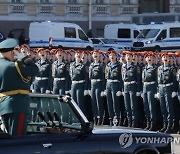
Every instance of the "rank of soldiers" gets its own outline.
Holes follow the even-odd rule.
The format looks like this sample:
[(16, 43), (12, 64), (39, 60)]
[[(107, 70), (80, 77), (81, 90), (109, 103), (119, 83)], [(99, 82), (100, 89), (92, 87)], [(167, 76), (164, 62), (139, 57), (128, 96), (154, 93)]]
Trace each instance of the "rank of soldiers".
[[(94, 125), (102, 125), (106, 124), (111, 125), (116, 125), (130, 127), (141, 127), (147, 130), (158, 131), (168, 133), (178, 132), (180, 127), (180, 114), (178, 113), (180, 108), (180, 51), (172, 52), (161, 52), (157, 53), (150, 51), (137, 52), (127, 51), (123, 51), (119, 53), (113, 50), (105, 52), (98, 50), (89, 51), (85, 50), (77, 50), (50, 49), (52, 50), (41, 48), (30, 49), (27, 45), (23, 45), (16, 49), (23, 53), (31, 56), (37, 64), (40, 73), (31, 81), (31, 92), (40, 93), (49, 93), (63, 95), (70, 94), (89, 120), (94, 122)], [(44, 107), (41, 104), (38, 108)]]

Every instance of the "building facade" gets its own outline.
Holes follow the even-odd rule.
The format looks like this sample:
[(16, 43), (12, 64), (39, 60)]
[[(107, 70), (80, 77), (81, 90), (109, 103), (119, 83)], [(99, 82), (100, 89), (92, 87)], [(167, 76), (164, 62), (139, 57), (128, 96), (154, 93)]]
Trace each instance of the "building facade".
[(94, 37), (98, 37), (103, 36), (104, 26), (111, 23), (135, 23), (142, 24), (151, 22), (174, 21), (180, 21), (180, 0), (0, 0), (0, 31), (7, 35), (12, 30), (15, 37), (17, 37), (23, 30), (28, 38), (28, 33), (29, 23), (35, 21), (45, 21), (68, 22), (73, 22), (79, 24), (87, 33), (89, 29), (93, 29), (92, 30)]

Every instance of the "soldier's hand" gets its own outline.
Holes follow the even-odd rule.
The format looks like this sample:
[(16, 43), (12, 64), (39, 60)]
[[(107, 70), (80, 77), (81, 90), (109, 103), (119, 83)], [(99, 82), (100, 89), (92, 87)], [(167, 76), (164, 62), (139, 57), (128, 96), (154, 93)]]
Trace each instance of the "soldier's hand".
[(107, 95), (107, 91), (105, 89), (104, 93), (105, 97)]
[(18, 51), (17, 50), (13, 50), (14, 54), (14, 58), (17, 59), (21, 60), (22, 59), (26, 56), (24, 55)]
[(122, 94), (121, 90), (120, 92), (119, 90), (116, 94), (116, 96), (121, 96)]
[(154, 95), (154, 98), (159, 99), (160, 98), (160, 94), (158, 93)]
[(50, 90), (46, 90), (45, 94), (46, 92), (46, 94), (50, 94)]
[(176, 92), (172, 92), (172, 97), (173, 99), (176, 95)]
[(84, 96), (88, 95), (88, 90), (84, 90)]
[(101, 97), (105, 96), (104, 93), (104, 91), (101, 91), (100, 95)]
[(140, 92), (136, 92), (136, 96), (141, 96), (141, 93)]

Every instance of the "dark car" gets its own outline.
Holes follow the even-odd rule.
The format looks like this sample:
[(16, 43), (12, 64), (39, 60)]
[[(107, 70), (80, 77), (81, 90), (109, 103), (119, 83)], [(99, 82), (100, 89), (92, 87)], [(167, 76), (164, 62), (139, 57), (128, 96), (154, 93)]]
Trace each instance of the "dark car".
[(31, 109), (31, 114), (29, 118), (28, 130), (28, 134), (24, 136), (19, 137), (13, 136), (3, 133), (0, 134), (0, 153), (13, 154), (33, 154), (31, 153), (56, 154), (67, 153), (73, 154), (78, 153), (82, 154), (86, 153), (95, 154), (109, 154), (116, 153), (147, 154), (171, 153), (171, 148), (170, 143), (172, 137), (166, 134), (149, 131), (147, 131), (140, 129), (133, 129), (122, 127), (115, 126), (116, 124), (114, 121), (114, 126), (101, 126), (93, 128), (92, 124), (89, 122), (75, 102), (71, 98), (70, 96), (64, 96), (41, 94), (31, 94), (31, 101), (30, 105)]

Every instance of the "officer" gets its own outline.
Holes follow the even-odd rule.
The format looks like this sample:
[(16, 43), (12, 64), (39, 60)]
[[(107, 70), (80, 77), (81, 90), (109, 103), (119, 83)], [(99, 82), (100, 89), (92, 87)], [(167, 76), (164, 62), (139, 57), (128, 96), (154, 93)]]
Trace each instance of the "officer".
[[(0, 74), (0, 108), (0, 113), (5, 129), (9, 134), (14, 135), (25, 135), (27, 131), (27, 123), (28, 115), (30, 110), (29, 99), (29, 82), (32, 76), (35, 76), (38, 72), (38, 68), (30, 57), (23, 55), (19, 52), (12, 49), (17, 45), (17, 41), (14, 39), (7, 39), (0, 43), (0, 67), (1, 65)], [(18, 59), (15, 61), (14, 63), (14, 59)]]
[(71, 63), (70, 66), (70, 75), (72, 83), (71, 86), (71, 95), (74, 100), (78, 105), (84, 113), (86, 115), (87, 115), (85, 110), (84, 99), (84, 95), (87, 95), (88, 93), (88, 70), (86, 70), (85, 66), (82, 62), (81, 60), (82, 52), (79, 50), (78, 49), (75, 53), (75, 62)]
[(34, 86), (34, 92), (37, 93), (50, 93), (52, 81), (52, 68), (51, 64), (47, 59), (47, 54), (44, 48), (39, 48), (37, 51), (38, 54), (40, 58), (36, 63), (37, 67), (38, 65), (39, 70), (39, 74), (35, 77)]
[(54, 49), (54, 50), (52, 49), (57, 59), (57, 60), (53, 62), (52, 66), (52, 70), (53, 84), (53, 94), (65, 95), (65, 91), (67, 91), (67, 80), (66, 80), (68, 77), (67, 66), (65, 62), (63, 60), (64, 55), (64, 51), (61, 49)]
[(121, 66), (119, 62), (117, 60), (117, 54), (115, 50), (112, 50), (108, 52), (110, 62), (106, 65), (105, 72), (105, 77), (107, 81), (106, 84), (106, 91), (107, 103), (109, 115), (109, 123), (111, 127), (113, 121), (111, 120), (117, 119), (118, 125), (120, 125), (122, 116), (125, 113), (121, 113), (122, 111), (122, 109), (120, 107), (119, 96), (123, 95), (122, 94), (122, 83), (121, 70)]
[(138, 112), (138, 107), (136, 95), (138, 95), (139, 97), (141, 89), (139, 88), (141, 87), (140, 80), (141, 76), (140, 72), (140, 68), (139, 67), (134, 65), (133, 60), (133, 53), (131, 52), (126, 52), (126, 57), (125, 55), (126, 63), (127, 64), (123, 64), (122, 67), (122, 78), (124, 82), (124, 94), (125, 106), (127, 114), (128, 122), (128, 127), (138, 127), (138, 119), (139, 121)]
[(175, 79), (176, 74), (175, 70), (170, 67), (169, 62), (169, 56), (167, 52), (163, 52), (165, 53), (162, 53), (161, 57), (163, 65), (162, 64), (159, 68), (158, 66), (158, 81), (159, 95), (161, 111), (163, 116), (163, 127), (160, 131), (160, 132), (171, 133), (174, 131), (172, 127), (173, 126), (174, 126), (175, 115), (174, 110), (174, 105), (172, 97), (174, 97), (174, 94), (176, 94), (175, 89), (175, 84), (176, 77)]
[(146, 128), (144, 128), (150, 130), (154, 131), (157, 131), (157, 114), (155, 98), (154, 97), (157, 92), (157, 88), (156, 90), (157, 84), (157, 70), (153, 63), (154, 52), (150, 52), (146, 54), (145, 57), (147, 64), (143, 69), (142, 73), (143, 89), (143, 100), (145, 113), (146, 121)]
[(92, 108), (94, 121), (94, 125), (102, 125), (104, 120), (104, 109), (102, 96), (104, 95), (105, 86), (105, 82), (104, 71), (103, 64), (99, 62), (100, 56), (100, 51), (98, 50), (93, 50), (92, 55), (93, 61), (90, 65), (89, 70), (89, 78), (91, 82), (91, 90)]

